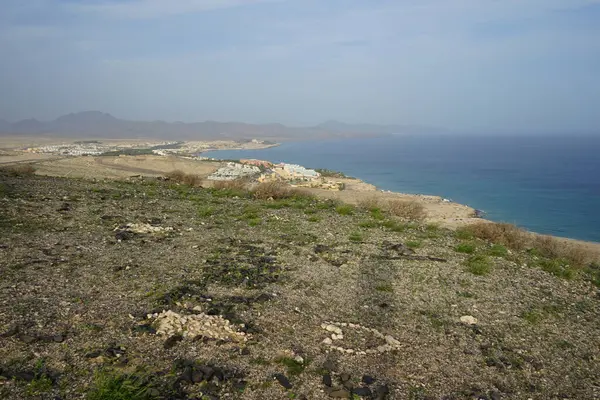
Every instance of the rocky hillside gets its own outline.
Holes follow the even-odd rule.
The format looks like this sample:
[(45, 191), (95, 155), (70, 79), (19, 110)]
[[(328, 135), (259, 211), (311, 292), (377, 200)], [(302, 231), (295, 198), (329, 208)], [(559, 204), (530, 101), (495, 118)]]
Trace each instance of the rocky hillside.
[(592, 265), (575, 268), (544, 257), (533, 249), (517, 251), (473, 237), (469, 230), (454, 232), (431, 225), (397, 219), (377, 209), (368, 210), (296, 194), (283, 198), (260, 200), (237, 188), (202, 189), (161, 179), (110, 181), (55, 178), (3, 171), (0, 175), (0, 398), (5, 399), (317, 399), (596, 399), (600, 397), (600, 294), (593, 281), (599, 267)]

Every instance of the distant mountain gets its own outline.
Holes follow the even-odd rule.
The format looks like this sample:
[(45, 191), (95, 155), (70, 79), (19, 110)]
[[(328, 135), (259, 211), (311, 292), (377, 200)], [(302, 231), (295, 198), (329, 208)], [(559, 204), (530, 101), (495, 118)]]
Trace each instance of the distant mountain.
[(357, 124), (347, 124), (335, 121), (329, 121), (314, 127), (295, 128), (276, 123), (270, 124), (251, 124), (236, 122), (223, 122), (209, 121), (193, 123), (154, 121), (132, 121), (119, 119), (109, 114), (97, 111), (85, 111), (62, 116), (52, 121), (42, 122), (35, 119), (23, 120), (12, 124), (0, 122), (0, 134), (40, 135), (85, 138), (145, 138), (183, 140), (214, 140), (218, 139), (229, 140), (252, 139), (252, 138), (276, 141), (355, 137), (378, 136), (399, 133), (431, 132), (431, 129), (425, 128), (389, 125)]

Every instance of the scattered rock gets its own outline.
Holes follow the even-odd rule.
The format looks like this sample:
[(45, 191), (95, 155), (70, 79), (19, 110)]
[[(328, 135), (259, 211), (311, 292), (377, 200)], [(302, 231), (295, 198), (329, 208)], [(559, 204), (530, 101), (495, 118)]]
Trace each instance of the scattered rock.
[(19, 339), (23, 342), (27, 344), (30, 344), (36, 341), (36, 337), (29, 335), (25, 334), (21, 334), (19, 337)]
[(333, 398), (350, 398), (350, 393), (348, 390), (342, 389), (337, 389), (339, 390), (334, 390), (330, 392), (329, 391), (329, 396)]
[(366, 387), (360, 387), (352, 389), (352, 393), (358, 396), (363, 397), (370, 397), (372, 394), (372, 392), (370, 388)]
[(351, 375), (347, 373), (344, 373), (340, 374), (340, 381), (343, 383), (349, 381), (351, 379)]
[(281, 374), (275, 374), (274, 377), (279, 383), (282, 386), (286, 389), (290, 390), (293, 386), (285, 375)]
[(323, 374), (322, 380), (323, 384), (328, 387), (332, 387), (332, 379), (330, 374), (325, 374), (324, 376)]
[(376, 379), (368, 375), (363, 375), (362, 380), (363, 383), (367, 385), (369, 385), (373, 384), (376, 380)]
[(491, 400), (500, 400), (502, 399), (502, 395), (497, 391), (492, 391), (490, 394)]
[(70, 211), (71, 210), (71, 206), (70, 204), (65, 202), (61, 206), (57, 211), (62, 212)]
[(374, 399), (379, 400), (385, 400), (390, 391), (388, 386), (386, 385), (379, 385), (374, 391)]
[(475, 325), (479, 322), (478, 321), (475, 317), (469, 315), (465, 315), (460, 317), (460, 321), (465, 324), (470, 325)]
[(175, 346), (175, 344), (183, 340), (183, 336), (181, 335), (174, 335), (170, 337), (164, 342), (163, 348), (164, 347), (165, 349), (169, 349)]

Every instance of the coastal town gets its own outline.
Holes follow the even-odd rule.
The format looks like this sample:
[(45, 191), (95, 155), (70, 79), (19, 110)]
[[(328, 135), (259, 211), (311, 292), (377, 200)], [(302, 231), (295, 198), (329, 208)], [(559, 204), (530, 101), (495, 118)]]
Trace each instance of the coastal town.
[(293, 187), (301, 187), (318, 188), (332, 190), (342, 190), (345, 185), (341, 182), (329, 180), (320, 173), (313, 169), (306, 168), (300, 165), (294, 164), (279, 163), (275, 164), (268, 161), (252, 159), (242, 159), (238, 162), (230, 162), (213, 173), (208, 178), (209, 180), (220, 181), (224, 181), (248, 178), (253, 179), (261, 183), (266, 182), (285, 182), (289, 184)]
[(173, 155), (188, 156), (194, 156), (204, 152), (218, 150), (249, 149), (258, 149), (272, 147), (278, 145), (277, 143), (254, 139), (243, 141), (220, 140), (216, 141), (176, 141), (112, 140), (101, 141), (97, 140), (86, 140), (36, 146), (27, 146), (22, 149), (23, 153), (36, 154), (47, 154), (61, 156), (87, 156), (130, 154), (153, 154), (163, 156)]
[[(87, 156), (105, 158), (100, 156), (115, 156), (119, 157), (132, 156), (152, 156), (168, 159), (172, 157), (193, 161), (205, 161), (218, 162), (222, 160), (203, 156), (205, 152), (217, 150), (244, 149), (258, 149), (276, 146), (276, 143), (255, 139), (244, 141), (109, 141), (87, 140), (36, 146), (28, 146), (21, 149), (23, 155), (38, 155), (60, 157), (83, 157)], [(238, 179), (244, 179), (253, 180), (259, 183), (266, 182), (284, 182), (294, 187), (317, 188), (338, 191), (344, 189), (344, 183), (324, 176), (317, 171), (297, 164), (275, 163), (263, 160), (249, 159), (242, 159), (238, 161), (231, 161), (219, 167), (206, 178), (210, 181), (230, 181)]]

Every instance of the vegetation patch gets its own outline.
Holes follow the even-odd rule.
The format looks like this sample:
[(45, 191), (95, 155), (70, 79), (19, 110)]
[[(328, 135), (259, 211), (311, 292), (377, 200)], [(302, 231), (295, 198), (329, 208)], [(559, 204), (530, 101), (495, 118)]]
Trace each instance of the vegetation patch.
[(227, 286), (245, 285), (258, 288), (263, 287), (267, 284), (278, 281), (282, 272), (282, 267), (276, 263), (276, 258), (274, 254), (261, 247), (245, 242), (238, 242), (229, 247), (225, 247), (217, 249), (210, 258), (206, 260), (206, 268), (204, 268), (204, 275), (207, 282), (218, 283)]
[(148, 379), (135, 375), (121, 374), (107, 370), (100, 370), (96, 375), (91, 389), (87, 394), (86, 398), (89, 400), (149, 400), (157, 398), (160, 394), (157, 390), (152, 388)]
[(356, 232), (352, 232), (349, 236), (349, 240), (353, 242), (362, 242), (363, 240), (363, 235), (361, 232), (355, 231)]
[(464, 242), (462, 243), (461, 243), (455, 247), (455, 251), (462, 253), (470, 254), (474, 253), (476, 249), (476, 245), (473, 243), (468, 242)]
[(280, 364), (284, 365), (287, 369), (287, 374), (294, 376), (300, 375), (305, 369), (308, 363), (304, 360), (300, 361), (296, 359), (289, 357), (281, 357), (275, 360), (275, 361)]
[(341, 204), (336, 207), (336, 212), (340, 215), (348, 216), (354, 214), (355, 209), (352, 205), (346, 204)]
[(425, 209), (423, 205), (415, 201), (395, 200), (389, 200), (386, 207), (388, 212), (393, 215), (400, 218), (413, 221), (419, 221), (424, 219), (426, 215)]
[(471, 273), (475, 275), (481, 276), (486, 275), (490, 273), (492, 268), (492, 264), (488, 258), (484, 255), (475, 255), (467, 258), (466, 264), (467, 270)]
[(489, 256), (500, 257), (505, 257), (508, 255), (508, 251), (506, 247), (502, 245), (498, 244), (493, 244), (488, 251)]

